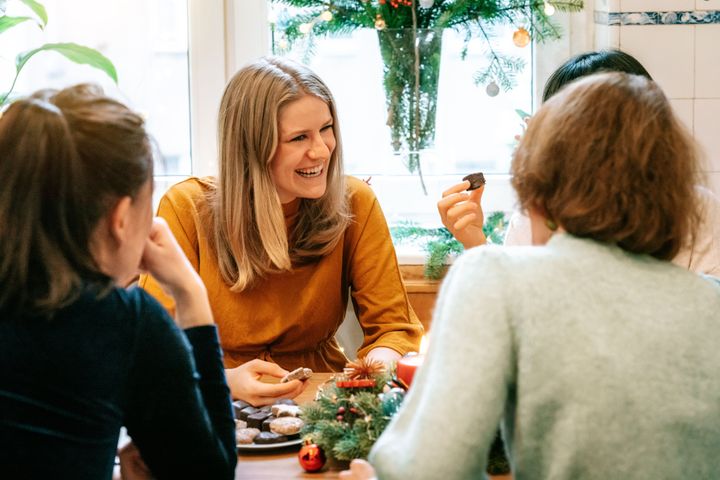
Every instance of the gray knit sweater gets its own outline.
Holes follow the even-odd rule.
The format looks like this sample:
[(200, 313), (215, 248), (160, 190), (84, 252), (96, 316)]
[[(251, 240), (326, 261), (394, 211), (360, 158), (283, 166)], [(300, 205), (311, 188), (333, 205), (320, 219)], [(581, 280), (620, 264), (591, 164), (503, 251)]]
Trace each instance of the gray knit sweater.
[(490, 442), (500, 422), (509, 448), (515, 479), (720, 479), (720, 284), (709, 277), (700, 277), (670, 263), (628, 253), (618, 248), (562, 234), (554, 236), (546, 247), (475, 248), (465, 253), (454, 265), (442, 287), (434, 315), (428, 355), (402, 408), (369, 455), (381, 479), (449, 479), (482, 478)]

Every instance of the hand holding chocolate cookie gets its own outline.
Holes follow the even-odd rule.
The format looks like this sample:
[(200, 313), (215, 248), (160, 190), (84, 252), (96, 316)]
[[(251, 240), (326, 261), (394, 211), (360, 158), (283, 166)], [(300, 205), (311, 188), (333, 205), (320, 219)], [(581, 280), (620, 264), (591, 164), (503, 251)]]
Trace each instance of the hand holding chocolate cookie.
[(484, 215), (481, 205), (481, 200), (486, 182), (484, 175), (480, 171), (465, 176), (462, 182), (455, 185), (444, 192), (441, 200), (436, 204), (443, 224), (451, 233), (466, 249), (487, 243), (482, 229), (484, 220)]
[(285, 383), (294, 380), (304, 380), (308, 379), (312, 376), (313, 372), (310, 368), (299, 367), (286, 375), (280, 380), (281, 383)]

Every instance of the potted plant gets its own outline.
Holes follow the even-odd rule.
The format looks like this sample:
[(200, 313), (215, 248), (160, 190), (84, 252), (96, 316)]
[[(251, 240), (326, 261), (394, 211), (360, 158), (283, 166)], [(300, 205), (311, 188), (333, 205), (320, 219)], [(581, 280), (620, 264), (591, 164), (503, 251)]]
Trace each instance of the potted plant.
[[(40, 46), (18, 53), (15, 59), (15, 76), (7, 91), (0, 93), (0, 107), (10, 101), (12, 92), (23, 68), (30, 59), (37, 54), (44, 51), (52, 51), (60, 54), (69, 60), (79, 64), (85, 64), (105, 72), (116, 84), (118, 80), (116, 70), (112, 62), (98, 51), (91, 48), (73, 43), (46, 43)], [(0, 34), (14, 27), (27, 22), (33, 23), (43, 30), (49, 21), (45, 7), (35, 0), (14, 0), (19, 4), (24, 4), (28, 11), (28, 15), (16, 16), (9, 16), (5, 14), (8, 0), (0, 0)]]

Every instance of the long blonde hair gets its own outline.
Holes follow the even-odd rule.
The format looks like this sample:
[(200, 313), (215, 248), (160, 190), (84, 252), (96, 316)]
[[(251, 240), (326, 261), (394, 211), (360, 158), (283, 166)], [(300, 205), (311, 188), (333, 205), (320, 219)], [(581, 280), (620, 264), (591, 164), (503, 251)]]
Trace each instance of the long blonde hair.
[(644, 77), (619, 73), (604, 73), (586, 77), (566, 87), (542, 106), (532, 120), (515, 153), (512, 165), (512, 182), (522, 207), (536, 209), (574, 235), (616, 245), (630, 252), (650, 255), (665, 260), (673, 258), (688, 238), (692, 238), (699, 222), (699, 209), (695, 186), (700, 178), (699, 158), (695, 143), (673, 112), (670, 104), (658, 85)]
[[(252, 286), (255, 281), (271, 273), (290, 270), (292, 266), (315, 262), (334, 249), (350, 221), (350, 217), (343, 173), (341, 141), (335, 104), (331, 92), (319, 77), (306, 67), (284, 59), (267, 57), (245, 66), (234, 75), (225, 89), (219, 112), (219, 178), (215, 189), (210, 192), (212, 215), (211, 236), (223, 280), (230, 285), (232, 291), (241, 291)], [(301, 199), (293, 231), (287, 232), (281, 203), (270, 174), (270, 164), (278, 145), (278, 115), (283, 106), (305, 95), (313, 95), (328, 104), (333, 120), (333, 129), (337, 144), (329, 162), (326, 193), (319, 199)]]

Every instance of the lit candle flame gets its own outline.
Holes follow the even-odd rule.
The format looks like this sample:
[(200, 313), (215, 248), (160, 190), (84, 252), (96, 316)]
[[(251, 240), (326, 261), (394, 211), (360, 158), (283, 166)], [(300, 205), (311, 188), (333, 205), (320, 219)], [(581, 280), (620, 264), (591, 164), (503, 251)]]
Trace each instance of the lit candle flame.
[(429, 342), (428, 335), (423, 335), (423, 336), (420, 343), (419, 350), (419, 354), (425, 354), (427, 351), (429, 344)]

